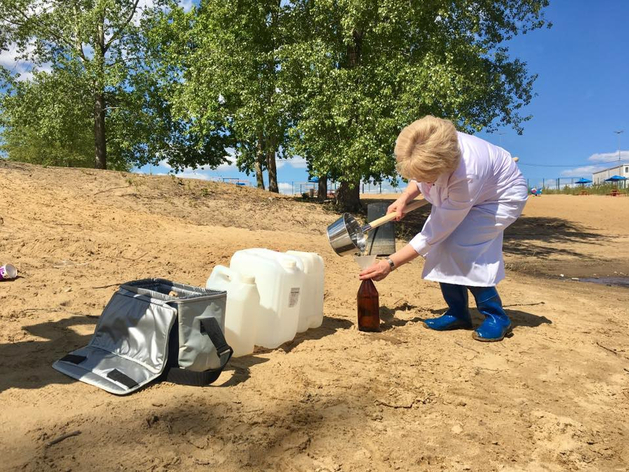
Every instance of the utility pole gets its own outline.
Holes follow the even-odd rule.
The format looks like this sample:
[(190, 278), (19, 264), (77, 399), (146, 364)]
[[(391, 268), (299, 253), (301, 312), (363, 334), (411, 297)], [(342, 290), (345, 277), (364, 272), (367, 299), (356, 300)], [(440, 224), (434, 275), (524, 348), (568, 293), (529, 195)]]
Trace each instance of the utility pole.
[(502, 137), (505, 133), (503, 132), (499, 132), (497, 133), (499, 137), (499, 145), (502, 149)]
[(617, 135), (618, 145), (618, 156), (619, 166), (621, 162), (620, 143), (620, 135), (625, 131), (623, 130), (618, 130), (613, 132)]
[(618, 145), (618, 162), (619, 170), (618, 174), (623, 176), (622, 167), (621, 157), (620, 146), (620, 135), (625, 131), (623, 130), (618, 130), (613, 132), (617, 135)]

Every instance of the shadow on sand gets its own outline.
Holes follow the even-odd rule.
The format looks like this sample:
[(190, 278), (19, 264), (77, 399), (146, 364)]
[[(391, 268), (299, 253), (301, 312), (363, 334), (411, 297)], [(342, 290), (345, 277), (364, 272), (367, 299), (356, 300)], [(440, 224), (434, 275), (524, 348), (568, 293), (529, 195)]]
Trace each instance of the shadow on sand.
[[(81, 335), (77, 333), (76, 328), (86, 326), (95, 327), (98, 316), (78, 314), (64, 319), (46, 322), (23, 327), (24, 331), (41, 339), (0, 344), (0, 392), (11, 388), (34, 389), (51, 384), (65, 384), (77, 381), (51, 368), (53, 363), (73, 350), (86, 346), (90, 341), (92, 334)], [(250, 367), (268, 360), (255, 355), (261, 353), (267, 353), (273, 351), (266, 349), (256, 349), (255, 354), (231, 360), (225, 369), (226, 375), (232, 370), (231, 378), (225, 383), (218, 381), (216, 387), (233, 386), (244, 382), (250, 378)], [(352, 322), (342, 319), (325, 317), (322, 326), (299, 334), (290, 342), (286, 343), (278, 348), (288, 353), (305, 340), (320, 339), (333, 333), (340, 329), (347, 329), (352, 326)]]
[[(544, 259), (558, 255), (575, 256), (581, 258), (589, 257), (576, 251), (557, 247), (563, 244), (599, 244), (606, 239), (603, 235), (589, 231), (584, 227), (564, 219), (548, 217), (532, 217), (522, 216), (505, 231), (503, 252), (506, 254), (524, 256), (531, 256)], [(427, 205), (406, 215), (404, 219), (396, 224), (396, 237), (406, 240), (410, 239), (420, 232), (430, 212), (431, 206)], [(367, 204), (379, 202), (389, 204), (394, 200), (382, 199), (370, 199), (364, 201), (363, 219), (365, 219)]]
[(77, 315), (55, 321), (51, 321), (23, 327), (24, 331), (41, 339), (14, 342), (0, 345), (0, 392), (10, 388), (21, 388), (30, 389), (43, 387), (49, 384), (66, 384), (75, 381), (51, 368), (52, 363), (71, 351), (84, 346), (89, 342), (91, 335), (79, 335), (74, 328), (89, 325), (94, 327), (98, 317), (90, 315)]
[[(422, 322), (427, 318), (431, 318), (440, 316), (446, 312), (447, 308), (426, 310), (431, 315), (426, 317), (416, 316), (410, 319), (401, 319), (395, 317), (395, 313), (399, 311), (414, 310), (418, 307), (404, 303), (393, 308), (384, 307), (380, 307), (380, 316), (382, 323), (381, 330), (386, 331), (396, 327), (404, 326), (410, 323)], [(505, 310), (512, 322), (513, 328), (521, 327), (534, 328), (544, 324), (552, 324), (552, 321), (546, 317), (537, 315), (523, 311), (510, 309), (509, 305), (504, 305)], [(480, 325), (485, 317), (476, 310), (471, 308), (472, 319), (475, 326)]]
[[(282, 349), (285, 353), (289, 353), (303, 342), (309, 340), (316, 340), (321, 339), (329, 335), (334, 334), (337, 330), (344, 329), (348, 329), (352, 327), (353, 323), (346, 319), (324, 316), (322, 324), (320, 327), (313, 329), (309, 329), (302, 333), (297, 333), (294, 339), (281, 345), (278, 349)], [(271, 352), (272, 349), (256, 348), (256, 353)]]

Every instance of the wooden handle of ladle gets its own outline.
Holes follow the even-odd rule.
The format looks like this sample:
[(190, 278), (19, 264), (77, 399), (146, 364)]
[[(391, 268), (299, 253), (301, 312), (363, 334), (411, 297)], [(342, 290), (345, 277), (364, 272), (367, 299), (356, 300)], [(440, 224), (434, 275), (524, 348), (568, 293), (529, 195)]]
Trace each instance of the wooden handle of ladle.
[[(388, 214), (369, 223), (369, 226), (373, 229), (380, 226), (385, 224), (393, 220), (397, 217), (397, 213), (393, 212)], [(429, 202), (422, 197), (419, 199), (417, 199), (405, 207), (404, 215), (419, 208), (427, 204)]]

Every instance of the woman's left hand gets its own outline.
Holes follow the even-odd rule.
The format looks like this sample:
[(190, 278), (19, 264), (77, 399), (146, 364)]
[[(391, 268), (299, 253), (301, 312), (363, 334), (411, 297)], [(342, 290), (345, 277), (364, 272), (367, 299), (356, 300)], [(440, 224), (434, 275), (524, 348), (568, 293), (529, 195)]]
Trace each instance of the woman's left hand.
[(384, 260), (381, 260), (364, 270), (359, 273), (359, 279), (363, 280), (368, 279), (372, 279), (376, 281), (382, 280), (388, 276), (391, 271), (391, 269), (388, 262)]

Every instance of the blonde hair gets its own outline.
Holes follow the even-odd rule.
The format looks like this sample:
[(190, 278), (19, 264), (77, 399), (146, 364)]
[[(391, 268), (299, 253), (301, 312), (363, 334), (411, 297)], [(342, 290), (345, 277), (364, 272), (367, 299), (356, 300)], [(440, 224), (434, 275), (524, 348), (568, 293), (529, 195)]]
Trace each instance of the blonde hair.
[(410, 124), (401, 131), (397, 139), (394, 152), (397, 160), (397, 170), (405, 178), (425, 182), (435, 182), (441, 174), (453, 172), (458, 166), (460, 161), (460, 152), (456, 130), (452, 122), (428, 115)]

